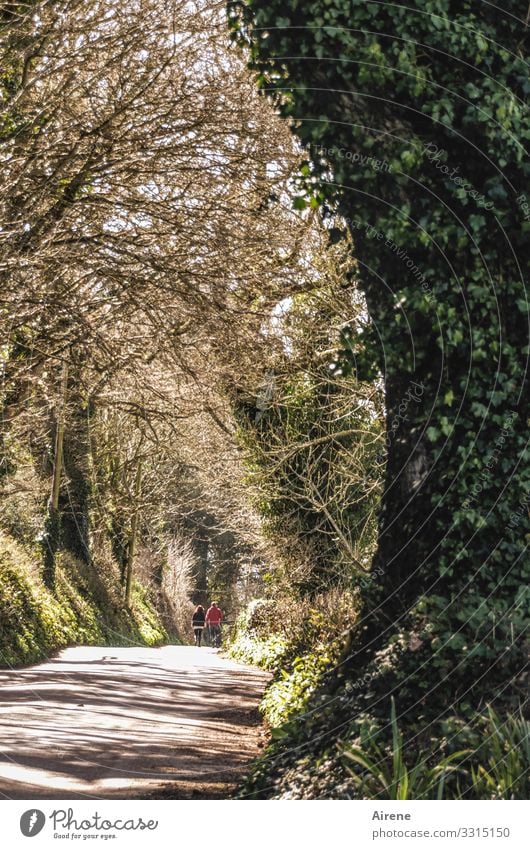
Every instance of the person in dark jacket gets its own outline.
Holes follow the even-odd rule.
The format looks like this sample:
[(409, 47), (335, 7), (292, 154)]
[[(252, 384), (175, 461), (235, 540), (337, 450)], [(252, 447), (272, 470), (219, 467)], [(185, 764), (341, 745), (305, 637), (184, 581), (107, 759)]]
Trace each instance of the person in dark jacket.
[(192, 617), (192, 627), (194, 631), (195, 639), (195, 645), (200, 647), (202, 638), (202, 632), (205, 626), (205, 614), (204, 609), (202, 605), (198, 605)]

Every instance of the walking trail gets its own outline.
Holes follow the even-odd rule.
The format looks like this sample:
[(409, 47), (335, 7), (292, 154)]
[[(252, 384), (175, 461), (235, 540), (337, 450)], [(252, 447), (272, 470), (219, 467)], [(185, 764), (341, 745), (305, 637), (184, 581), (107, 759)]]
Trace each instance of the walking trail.
[(268, 673), (223, 658), (213, 649), (190, 646), (168, 646), (160, 648), (81, 647), (66, 649), (50, 661), (29, 668), (0, 671), (0, 798), (24, 799), (141, 798), (209, 799), (227, 797), (264, 741), (257, 706), (269, 677)]

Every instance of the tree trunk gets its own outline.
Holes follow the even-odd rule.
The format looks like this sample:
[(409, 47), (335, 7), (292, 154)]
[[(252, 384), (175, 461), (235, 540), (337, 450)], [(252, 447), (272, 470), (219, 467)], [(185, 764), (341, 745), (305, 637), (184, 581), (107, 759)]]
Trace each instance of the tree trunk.
[(137, 539), (139, 512), (139, 501), (141, 492), (142, 474), (142, 460), (139, 458), (136, 472), (134, 494), (135, 501), (131, 524), (131, 529), (129, 538), (127, 560), (126, 571), (125, 594), (125, 602), (127, 607), (130, 607), (135, 552)]
[(45, 584), (52, 590), (55, 585), (55, 575), (56, 555), (60, 544), (61, 526), (61, 518), (59, 508), (59, 502), (61, 479), (63, 467), (63, 456), (66, 406), (68, 387), (68, 360), (65, 359), (62, 369), (61, 388), (60, 397), (56, 413), (56, 426), (52, 483), (48, 512), (45, 523), (44, 546), (44, 567), (43, 576)]

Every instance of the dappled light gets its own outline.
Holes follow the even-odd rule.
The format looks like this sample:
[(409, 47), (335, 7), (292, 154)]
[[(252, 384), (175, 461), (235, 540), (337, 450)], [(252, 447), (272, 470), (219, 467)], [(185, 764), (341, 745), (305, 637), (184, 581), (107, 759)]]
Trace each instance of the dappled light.
[(233, 784), (256, 751), (258, 717), (255, 706), (268, 677), (266, 673), (222, 659), (214, 649), (169, 646), (154, 650), (135, 648), (79, 648), (65, 650), (55, 659), (37, 667), (0, 672), (0, 792), (6, 798), (73, 798), (144, 797), (152, 793), (171, 792), (176, 799), (223, 795), (227, 785)]

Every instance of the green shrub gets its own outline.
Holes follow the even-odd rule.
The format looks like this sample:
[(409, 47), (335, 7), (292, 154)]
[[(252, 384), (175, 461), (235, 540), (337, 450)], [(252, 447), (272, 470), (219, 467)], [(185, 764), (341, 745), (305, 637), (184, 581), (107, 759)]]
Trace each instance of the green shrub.
[(319, 685), (323, 674), (331, 665), (334, 653), (332, 645), (295, 658), (292, 664), (292, 671), (281, 670), (278, 678), (274, 680), (267, 690), (262, 702), (262, 709), (271, 726), (277, 727), (289, 721), (293, 715), (303, 712), (309, 698)]
[(277, 603), (272, 599), (259, 598), (251, 601), (242, 615), (240, 619), (239, 626), (243, 631), (250, 632), (260, 636), (264, 636), (277, 628), (279, 612)]
[(530, 723), (522, 715), (509, 715), (504, 723), (490, 707), (484, 722), (486, 737), (478, 747), (475, 753), (476, 762), (471, 766), (472, 787), (465, 794), (465, 798), (482, 799), (526, 799), (528, 792), (528, 782), (530, 774)]
[[(439, 740), (431, 750), (425, 748), (414, 755), (408, 751), (397, 723), (394, 700), (392, 699), (391, 727), (392, 741), (385, 740), (382, 730), (363, 724), (359, 741), (339, 745), (339, 751), (347, 771), (353, 781), (357, 796), (364, 799), (462, 799), (485, 800), (504, 799), (511, 800), (527, 798), (528, 779), (530, 768), (530, 723), (520, 715), (508, 715), (504, 721), (491, 708), (472, 725), (462, 722), (451, 740), (452, 747), (457, 749), (447, 756), (441, 756)], [(461, 744), (475, 740), (475, 748), (458, 748)]]
[(237, 660), (262, 667), (270, 671), (277, 672), (281, 669), (283, 660), (289, 648), (288, 641), (282, 636), (273, 634), (261, 639), (246, 633), (240, 633), (236, 637), (230, 649), (230, 655)]
[(273, 729), (273, 736), (280, 738), (286, 733), (292, 717), (302, 712), (309, 698), (319, 685), (325, 672), (339, 656), (342, 643), (341, 631), (353, 603), (351, 595), (345, 590), (338, 600), (336, 591), (332, 590), (327, 594), (314, 598), (311, 606), (303, 600), (284, 599), (280, 601), (269, 599), (254, 599), (239, 617), (230, 649), (231, 656), (239, 660), (265, 668), (274, 674), (273, 680), (267, 689), (261, 704), (261, 710)]
[[(459, 768), (457, 762), (467, 754), (467, 750), (458, 751), (437, 761), (432, 767), (422, 751), (418, 754), (413, 765), (407, 767), (403, 737), (398, 727), (394, 700), (392, 697), (391, 712), (392, 746), (388, 747), (379, 740), (380, 733), (364, 725), (361, 731), (360, 745), (345, 745), (342, 750), (347, 770), (358, 788), (359, 796), (364, 799), (378, 799), (403, 800), (435, 798), (440, 799), (444, 798), (444, 789), (447, 776)], [(355, 764), (355, 769), (347, 764)]]

